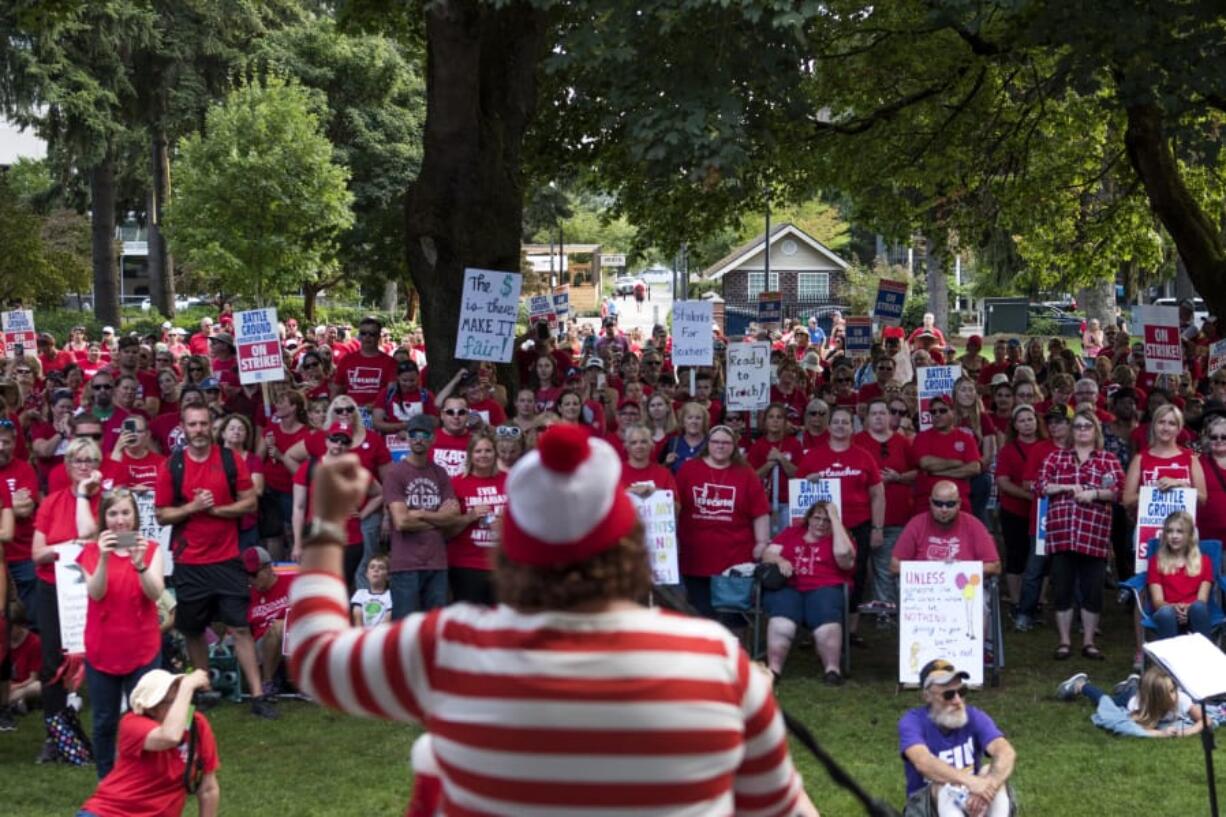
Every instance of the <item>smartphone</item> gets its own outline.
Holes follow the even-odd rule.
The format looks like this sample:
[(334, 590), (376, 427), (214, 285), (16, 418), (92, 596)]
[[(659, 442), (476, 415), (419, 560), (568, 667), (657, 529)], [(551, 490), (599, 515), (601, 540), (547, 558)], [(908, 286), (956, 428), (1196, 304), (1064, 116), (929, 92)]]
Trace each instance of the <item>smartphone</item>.
[(19, 359), (24, 357), (24, 344), (19, 343), (14, 345), (14, 356)]
[(133, 531), (123, 531), (115, 533), (116, 539), (115, 549), (119, 550), (127, 550), (136, 547), (138, 543), (137, 537), (137, 533)]
[(122, 425), (124, 432), (134, 434), (138, 433), (138, 424), (136, 420), (132, 418), (129, 418), (124, 420)]

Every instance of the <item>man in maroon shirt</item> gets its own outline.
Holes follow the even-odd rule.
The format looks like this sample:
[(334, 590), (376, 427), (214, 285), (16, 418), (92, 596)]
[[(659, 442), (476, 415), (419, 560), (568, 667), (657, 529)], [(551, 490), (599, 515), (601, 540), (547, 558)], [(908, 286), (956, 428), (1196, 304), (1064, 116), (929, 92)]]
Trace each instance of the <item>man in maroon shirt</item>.
[(383, 324), (376, 318), (369, 315), (361, 321), (358, 328), (360, 346), (355, 352), (347, 353), (337, 365), (330, 388), (330, 393), (334, 397), (342, 393), (349, 395), (359, 406), (369, 406), (381, 399), (390, 385), (397, 381), (397, 365), (395, 359), (378, 349)]

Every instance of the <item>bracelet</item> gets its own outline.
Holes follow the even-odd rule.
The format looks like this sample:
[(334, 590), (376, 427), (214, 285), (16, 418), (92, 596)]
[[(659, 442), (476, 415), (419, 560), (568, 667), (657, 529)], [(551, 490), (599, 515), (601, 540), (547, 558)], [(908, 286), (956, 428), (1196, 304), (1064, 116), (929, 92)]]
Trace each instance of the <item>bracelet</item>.
[(342, 526), (318, 518), (314, 518), (311, 523), (309, 530), (302, 543), (303, 548), (319, 545), (334, 544), (343, 545), (347, 539), (347, 533)]

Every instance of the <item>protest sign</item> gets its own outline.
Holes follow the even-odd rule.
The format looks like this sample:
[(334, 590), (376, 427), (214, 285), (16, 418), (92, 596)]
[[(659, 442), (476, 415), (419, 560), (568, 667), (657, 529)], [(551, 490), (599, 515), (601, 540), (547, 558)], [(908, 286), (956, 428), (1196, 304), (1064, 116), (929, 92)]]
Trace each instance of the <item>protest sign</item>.
[(240, 383), (245, 385), (279, 381), (286, 379), (278, 331), (276, 308), (265, 308), (237, 312), (234, 316), (236, 350)]
[(69, 654), (84, 652), (84, 633), (88, 601), (85, 571), (77, 562), (83, 547), (77, 544), (62, 544), (55, 547), (58, 557), (54, 564), (56, 584), (55, 591), (62, 648)]
[(543, 295), (539, 294), (530, 296), (529, 301), (529, 317), (531, 321), (545, 321), (551, 323), (556, 321), (556, 316), (553, 309), (553, 300), (551, 295)]
[(928, 661), (939, 658), (949, 660), (958, 669), (970, 673), (969, 683), (981, 686), (983, 682), (984, 602), (986, 589), (982, 561), (933, 562), (929, 561), (903, 561), (899, 577), (899, 684), (919, 684), (919, 671)]
[(870, 317), (850, 317), (845, 319), (845, 351), (849, 353), (861, 352), (866, 353), (872, 349), (872, 323)]
[(395, 462), (405, 458), (410, 452), (410, 448), (409, 441), (396, 434), (386, 436), (385, 443), (392, 461)]
[(653, 576), (653, 583), (660, 585), (672, 585), (680, 583), (679, 565), (677, 547), (674, 494), (670, 491), (657, 490), (645, 498), (632, 494), (628, 495), (644, 528), (644, 539)]
[(708, 301), (675, 301), (672, 308), (673, 322), (672, 330), (673, 336), (672, 361), (674, 367), (713, 366), (712, 302)]
[(1208, 376), (1212, 376), (1216, 372), (1226, 366), (1226, 338), (1211, 344), (1208, 369)]
[(769, 405), (770, 391), (770, 360), (771, 346), (769, 342), (746, 342), (729, 344), (726, 350), (726, 408), (731, 411), (755, 411), (764, 409)]
[(1133, 317), (1134, 325), (1139, 325), (1144, 342), (1145, 372), (1181, 374), (1183, 368), (1182, 347), (1179, 330), (1178, 307), (1143, 305), (1133, 306)]
[(789, 513), (788, 524), (791, 525), (801, 521), (808, 510), (815, 502), (824, 501), (836, 505), (842, 515), (841, 494), (841, 482), (837, 479), (822, 479), (814, 481), (806, 479), (792, 479), (788, 481)]
[(1036, 540), (1035, 551), (1036, 555), (1042, 556), (1046, 555), (1047, 520), (1048, 516), (1050, 500), (1048, 496), (1041, 496), (1034, 504), (1036, 519)]
[(455, 353), (457, 359), (509, 363), (512, 357), (522, 279), (519, 273), (467, 268), (465, 272), (460, 316)]
[(32, 310), (15, 310), (0, 313), (0, 322), (2, 326), (5, 356), (9, 358), (16, 357), (18, 346), (22, 349), (23, 356), (28, 355), (33, 356), (37, 354), (36, 335)]
[(780, 323), (782, 319), (782, 293), (777, 291), (758, 293), (758, 312), (757, 319), (760, 324)]
[(897, 326), (901, 324), (907, 289), (907, 282), (882, 279), (880, 281), (872, 317), (883, 325)]
[(558, 320), (565, 320), (569, 314), (569, 285), (563, 285), (558, 287), (554, 288), (552, 296), (553, 300), (553, 310)]
[(1197, 496), (1195, 488), (1176, 488), (1164, 491), (1148, 486), (1139, 488), (1139, 500), (1137, 510), (1137, 519), (1134, 536), (1135, 570), (1138, 573), (1148, 570), (1149, 542), (1159, 538), (1162, 532), (1164, 519), (1171, 513), (1180, 510), (1187, 511), (1196, 520)]
[(920, 427), (922, 431), (932, 427), (931, 413), (929, 409), (931, 398), (939, 395), (952, 396), (954, 384), (962, 374), (960, 365), (921, 367), (917, 369), (918, 395), (920, 406)]
[(139, 536), (144, 539), (158, 543), (163, 559), (163, 575), (168, 576), (173, 573), (173, 557), (171, 545), (172, 526), (159, 524), (157, 520), (154, 500), (155, 496), (154, 491), (132, 491), (136, 504), (140, 523)]

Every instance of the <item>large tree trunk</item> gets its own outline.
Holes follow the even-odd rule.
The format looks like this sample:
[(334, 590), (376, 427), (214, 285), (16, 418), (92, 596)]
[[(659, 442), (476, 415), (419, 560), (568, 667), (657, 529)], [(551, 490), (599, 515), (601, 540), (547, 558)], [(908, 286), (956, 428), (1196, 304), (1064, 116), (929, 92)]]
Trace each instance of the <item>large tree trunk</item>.
[(1079, 304), (1084, 310), (1088, 319), (1098, 319), (1103, 328), (1115, 324), (1115, 279), (1106, 278), (1086, 287), (1082, 290)]
[(151, 154), (151, 183), (148, 198), (147, 214), (148, 224), (148, 267), (150, 282), (150, 293), (153, 307), (162, 314), (169, 317), (174, 316), (175, 287), (173, 273), (173, 262), (161, 230), (162, 212), (169, 200), (170, 190), (170, 175), (169, 156), (166, 134), (162, 131), (156, 131), (152, 137)]
[(389, 280), (384, 283), (384, 289), (381, 301), (381, 310), (386, 313), (394, 313), (398, 309), (399, 291), (399, 283), (394, 280)]
[(303, 313), (304, 321), (313, 325), (315, 321), (316, 303), (319, 290), (315, 287), (303, 284)]
[(120, 297), (116, 262), (115, 241), (115, 188), (113, 156), (108, 154), (101, 162), (89, 171), (91, 202), (91, 247), (94, 289), (94, 301), (95, 314), (100, 322), (114, 326), (117, 330), (121, 321)]
[(431, 386), (438, 390), (455, 372), (455, 348), (465, 267), (519, 271), (523, 200), (520, 154), (523, 137), (534, 113), (537, 90), (536, 73), (546, 46), (547, 14), (526, 2), (513, 2), (501, 7), (474, 0), (441, 0), (427, 6), (427, 109), (421, 170), (408, 192), (406, 211), (406, 249), (412, 278), (421, 300), (424, 333), (429, 357)]
[(1164, 130), (1163, 111), (1155, 104), (1137, 104), (1127, 107), (1128, 124), (1125, 136), (1125, 143), (1131, 164), (1144, 185), (1152, 208), (1174, 240), (1192, 283), (1205, 300), (1211, 314), (1226, 315), (1226, 244), (1219, 229), (1184, 183), (1168, 137)]
[(948, 338), (950, 334), (948, 277), (946, 266), (948, 259), (947, 248), (943, 242), (939, 243), (931, 238), (926, 238), (925, 268), (928, 309), (935, 317), (935, 325), (943, 330)]

